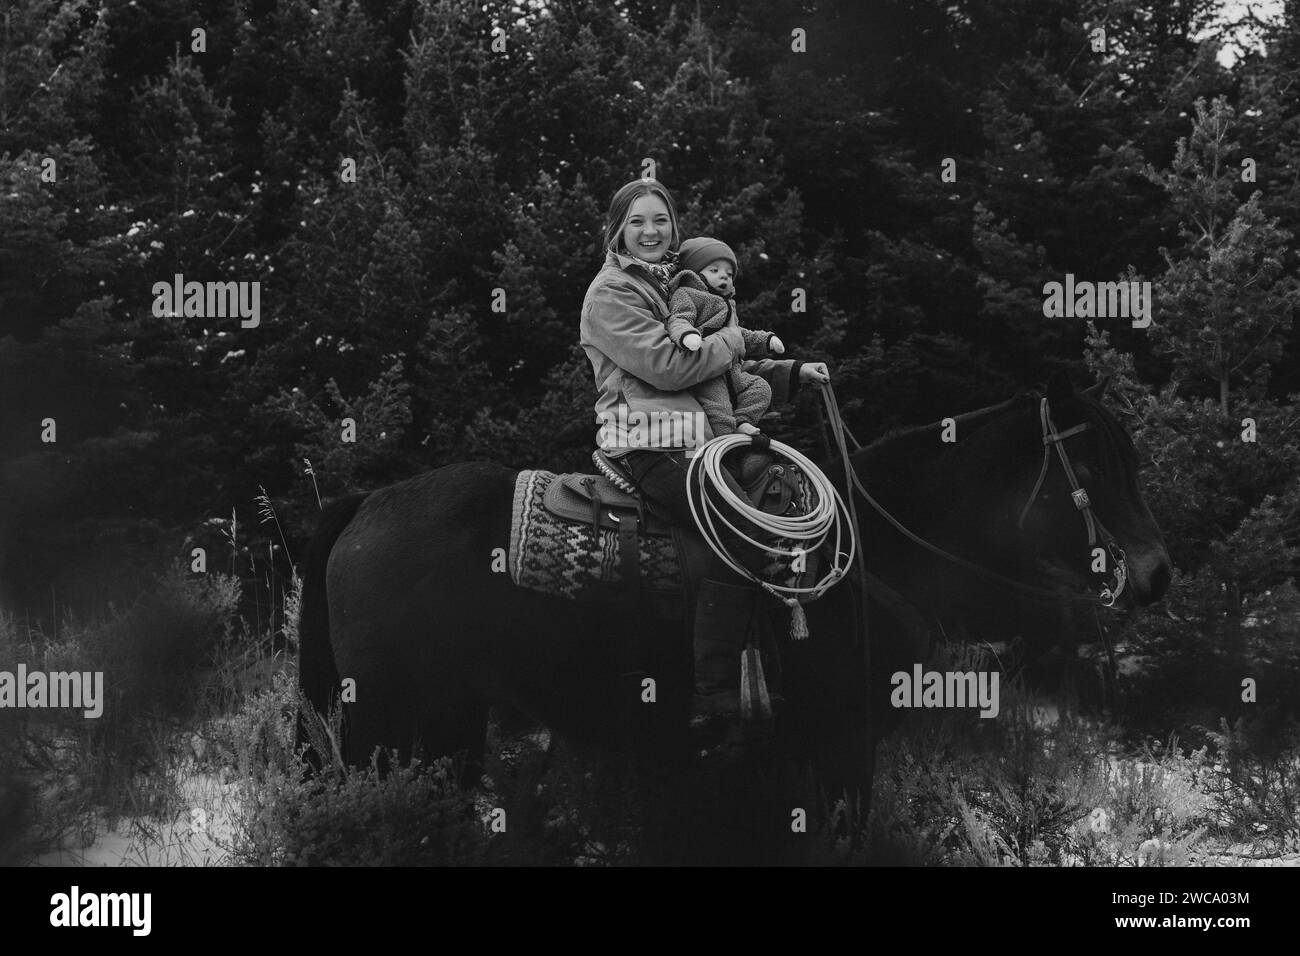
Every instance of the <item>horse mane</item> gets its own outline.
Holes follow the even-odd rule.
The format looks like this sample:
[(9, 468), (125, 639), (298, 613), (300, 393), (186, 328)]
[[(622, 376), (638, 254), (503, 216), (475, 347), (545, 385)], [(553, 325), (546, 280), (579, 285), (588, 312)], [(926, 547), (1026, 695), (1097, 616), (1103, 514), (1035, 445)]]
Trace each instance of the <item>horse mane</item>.
[(999, 414), (1019, 404), (1038, 400), (1039, 396), (1030, 392), (1022, 392), (1004, 401), (923, 425), (898, 427), (890, 430), (865, 445), (865, 449), (878, 450), (884, 447), (918, 441), (933, 442), (935, 433), (942, 429), (947, 418), (951, 418), (960, 427), (958, 434), (964, 434), (969, 426), (979, 426), (985, 424)]
[(1097, 436), (1100, 477), (1112, 476), (1121, 481), (1128, 487), (1135, 488), (1139, 466), (1138, 454), (1130, 436), (1114, 414), (1097, 399), (1087, 395), (1075, 393), (1074, 399), (1083, 411), (1085, 420), (1091, 424)]
[[(1080, 422), (1073, 420), (1081, 410), (1082, 420), (1091, 424), (1097, 436), (1098, 464), (1101, 477), (1114, 476), (1131, 488), (1136, 486), (1139, 463), (1137, 453), (1130, 436), (1114, 414), (1097, 399), (1081, 392), (1074, 392), (1069, 407), (1072, 413), (1070, 421), (1061, 421), (1061, 411), (1053, 412), (1057, 427), (1063, 429)], [(1022, 391), (1004, 401), (950, 417), (959, 427), (958, 434), (965, 434), (993, 420), (998, 416), (1021, 406), (1031, 406), (1036, 409), (1043, 396), (1038, 391)], [(920, 442), (932, 449), (935, 434), (943, 429), (946, 418), (922, 425), (891, 429), (865, 446), (864, 452), (881, 451)]]

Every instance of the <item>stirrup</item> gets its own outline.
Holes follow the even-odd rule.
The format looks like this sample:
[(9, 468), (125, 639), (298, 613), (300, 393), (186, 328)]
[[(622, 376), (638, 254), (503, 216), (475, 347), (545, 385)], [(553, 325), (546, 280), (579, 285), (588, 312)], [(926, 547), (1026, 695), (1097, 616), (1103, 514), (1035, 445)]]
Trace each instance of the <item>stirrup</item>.
[(697, 758), (708, 760), (728, 754), (734, 754), (744, 749), (745, 741), (745, 728), (739, 715), (730, 716), (722, 714), (706, 715), (694, 715), (689, 725), (691, 747)]
[(772, 744), (776, 738), (773, 721), (751, 722), (739, 718), (719, 715), (709, 721), (693, 719), (690, 728), (691, 747), (697, 759), (708, 762), (740, 758), (751, 755)]

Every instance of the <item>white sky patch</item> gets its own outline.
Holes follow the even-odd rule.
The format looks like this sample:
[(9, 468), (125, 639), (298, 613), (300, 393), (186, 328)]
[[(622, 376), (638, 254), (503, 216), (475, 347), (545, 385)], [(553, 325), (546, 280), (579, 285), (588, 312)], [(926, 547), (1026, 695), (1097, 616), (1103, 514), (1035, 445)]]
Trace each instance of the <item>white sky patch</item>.
[(1232, 34), (1226, 37), (1216, 59), (1224, 68), (1231, 68), (1246, 50), (1260, 51), (1264, 47), (1260, 29), (1254, 21), (1275, 24), (1282, 22), (1283, 0), (1221, 0), (1218, 12), (1205, 31), (1192, 38), (1200, 41), (1208, 32), (1220, 31), (1226, 27), (1232, 28)]

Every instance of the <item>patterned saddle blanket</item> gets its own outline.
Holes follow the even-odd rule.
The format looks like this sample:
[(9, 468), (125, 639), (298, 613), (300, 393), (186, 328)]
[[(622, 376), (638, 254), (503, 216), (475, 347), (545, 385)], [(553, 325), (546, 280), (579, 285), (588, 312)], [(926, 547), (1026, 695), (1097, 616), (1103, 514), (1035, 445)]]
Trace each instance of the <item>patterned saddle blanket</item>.
[[(575, 600), (593, 593), (610, 592), (610, 585), (624, 585), (618, 532), (604, 528), (594, 528), (590, 522), (573, 522), (554, 515), (542, 505), (546, 490), (559, 476), (546, 470), (524, 470), (518, 474), (514, 493), (507, 564), (512, 581), (517, 586)], [(645, 534), (644, 530), (637, 535), (642, 590), (680, 596), (685, 586), (683, 564), (674, 536)], [(790, 559), (775, 556), (764, 574), (766, 580), (785, 586), (808, 586), (818, 578), (819, 554), (807, 554), (804, 570), (793, 572)], [(792, 548), (791, 542), (777, 542), (776, 547)], [(807, 508), (806, 498), (797, 505)], [(685, 533), (698, 536), (693, 529)]]
[[(518, 586), (574, 599), (598, 585), (622, 583), (618, 535), (615, 531), (604, 528), (594, 529), (590, 523), (570, 522), (551, 513), (542, 505), (546, 490), (558, 477), (556, 473), (542, 470), (525, 470), (518, 473), (513, 501), (508, 566), (512, 580)], [(649, 590), (680, 591), (684, 583), (673, 537), (640, 533), (638, 537), (642, 586)]]

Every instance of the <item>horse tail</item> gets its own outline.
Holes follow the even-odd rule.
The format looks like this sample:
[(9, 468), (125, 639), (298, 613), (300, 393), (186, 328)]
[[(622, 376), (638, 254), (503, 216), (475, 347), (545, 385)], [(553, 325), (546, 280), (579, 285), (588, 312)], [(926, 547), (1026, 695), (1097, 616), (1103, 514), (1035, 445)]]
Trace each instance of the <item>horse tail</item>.
[[(330, 638), (326, 582), (327, 563), (335, 542), (352, 520), (367, 494), (350, 495), (331, 502), (322, 512), (314, 535), (309, 545), (304, 568), (298, 632), (298, 675), (303, 697), (315, 712), (328, 717), (336, 697), (340, 681)], [(311, 739), (306, 726), (312, 715), (305, 712), (298, 717), (297, 746), (309, 745)], [(309, 748), (308, 757), (314, 768), (321, 769), (320, 756)], [(342, 740), (336, 744), (342, 748)]]

